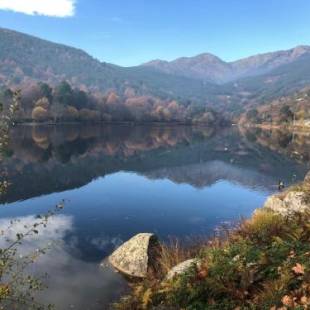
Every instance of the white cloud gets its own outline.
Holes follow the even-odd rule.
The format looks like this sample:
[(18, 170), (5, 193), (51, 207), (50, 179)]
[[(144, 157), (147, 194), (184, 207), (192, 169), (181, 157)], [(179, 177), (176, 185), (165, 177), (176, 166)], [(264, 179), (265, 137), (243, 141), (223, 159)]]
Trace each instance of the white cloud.
[(40, 15), (56, 17), (69, 17), (75, 15), (75, 6), (76, 0), (0, 0), (0, 10), (7, 10), (26, 14), (31, 15)]
[[(41, 226), (37, 227), (39, 234), (34, 234), (24, 239), (22, 245), (18, 249), (20, 254), (26, 254), (33, 251), (38, 248), (42, 248), (46, 247), (49, 243), (53, 243), (56, 239), (58, 241), (62, 240), (68, 231), (72, 230), (73, 226), (73, 217), (66, 215), (56, 215), (50, 218), (45, 228)], [(7, 239), (12, 241), (16, 240), (16, 233), (24, 233), (30, 229), (25, 227), (31, 227), (33, 224), (38, 222), (38, 219), (33, 215), (29, 216), (14, 218), (6, 218), (0, 219), (0, 231), (4, 232), (0, 239), (0, 248), (5, 248), (11, 243), (6, 241)]]

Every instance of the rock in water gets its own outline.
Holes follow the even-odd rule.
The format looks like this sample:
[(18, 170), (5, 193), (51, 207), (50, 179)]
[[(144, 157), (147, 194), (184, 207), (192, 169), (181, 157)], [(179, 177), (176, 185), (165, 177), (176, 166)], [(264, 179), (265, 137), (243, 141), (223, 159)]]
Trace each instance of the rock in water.
[(142, 278), (146, 277), (149, 268), (154, 258), (155, 249), (158, 244), (157, 238), (154, 234), (148, 233), (140, 233), (129, 240), (122, 245), (115, 251), (112, 254), (109, 258), (109, 261), (115, 269), (128, 276), (133, 277)]
[(180, 275), (184, 273), (191, 267), (195, 264), (197, 264), (197, 260), (195, 259), (189, 259), (177, 265), (171, 269), (168, 273), (166, 277), (166, 280), (170, 280), (174, 278), (176, 275)]
[(308, 183), (310, 183), (310, 170), (305, 177), (304, 181)]

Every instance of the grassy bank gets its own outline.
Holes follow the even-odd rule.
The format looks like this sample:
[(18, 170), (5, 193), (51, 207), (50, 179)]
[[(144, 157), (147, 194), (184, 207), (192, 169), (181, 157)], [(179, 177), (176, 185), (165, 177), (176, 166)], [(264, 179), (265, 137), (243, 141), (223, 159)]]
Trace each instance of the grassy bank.
[[(309, 309), (310, 305), (310, 211), (295, 214), (289, 217), (284, 217), (267, 209), (263, 208), (256, 211), (251, 219), (244, 221), (223, 237), (201, 242), (197, 245), (187, 249), (183, 249), (176, 245), (161, 247), (160, 257), (156, 271), (150, 271), (148, 276), (144, 281), (133, 284), (131, 295), (125, 297), (113, 307), (120, 310), (131, 309), (187, 309), (191, 310), (208, 309), (282, 309)], [(176, 276), (170, 280), (166, 280), (167, 272), (178, 263), (195, 256), (197, 263), (192, 264), (191, 268), (181, 275)]]

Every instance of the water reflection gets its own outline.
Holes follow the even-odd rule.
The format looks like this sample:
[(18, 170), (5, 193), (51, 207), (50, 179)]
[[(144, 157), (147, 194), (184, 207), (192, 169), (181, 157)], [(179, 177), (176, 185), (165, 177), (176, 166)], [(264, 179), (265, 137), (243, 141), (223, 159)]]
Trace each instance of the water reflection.
[(287, 142), (292, 135), (287, 136), (259, 131), (247, 131), (240, 134), (232, 130), (216, 133), (212, 129), (185, 127), (138, 127), (116, 126), (75, 126), (55, 127), (41, 126), (16, 128), (12, 134), (11, 155), (3, 165), (14, 185), (1, 202), (9, 202), (26, 199), (45, 194), (62, 191), (83, 186), (98, 177), (111, 174), (120, 171), (133, 171), (154, 178), (168, 178), (178, 183), (187, 183), (197, 187), (204, 187), (222, 179), (239, 182), (243, 185), (251, 187), (262, 186), (271, 191), (273, 186), (280, 178), (288, 183), (293, 182), (292, 178), (302, 178), (306, 165), (309, 161), (310, 137), (294, 135), (291, 142)]
[[(121, 276), (108, 267), (102, 268), (96, 263), (86, 262), (77, 258), (76, 252), (78, 249), (76, 242), (77, 238), (67, 238), (68, 234), (74, 233), (74, 225), (72, 216), (62, 215), (57, 215), (50, 218), (47, 227), (37, 227), (39, 233), (25, 239), (22, 244), (18, 249), (18, 256), (27, 256), (37, 251), (37, 249), (47, 249), (45, 255), (41, 255), (37, 261), (28, 268), (28, 272), (35, 274), (39, 278), (47, 273), (49, 275), (47, 279), (48, 289), (37, 295), (37, 301), (47, 304), (53, 304), (58, 309), (101, 309), (107, 305), (125, 291), (126, 287), (125, 282)], [(37, 220), (35, 215), (13, 218), (4, 218), (0, 220), (0, 231), (6, 231), (5, 237), (10, 239), (15, 239), (16, 233), (23, 233), (27, 231), (26, 227), (32, 226)], [(5, 238), (0, 239), (0, 247), (6, 247)], [(103, 240), (93, 240), (102, 244)], [(110, 241), (105, 240), (106, 244)]]
[(241, 132), (249, 141), (254, 142), (271, 150), (274, 152), (284, 154), (286, 157), (290, 157), (297, 161), (301, 163), (309, 163), (310, 159), (310, 132), (292, 132), (284, 129), (264, 130), (257, 128), (249, 128), (241, 130)]
[(304, 134), (293, 134), (282, 132), (266, 132), (258, 130), (244, 130), (230, 129), (218, 132), (211, 129), (181, 126), (160, 127), (156, 126), (69, 126), (28, 126), (15, 128), (12, 133), (10, 151), (1, 168), (5, 170), (12, 185), (6, 195), (1, 197), (3, 206), (0, 210), (0, 226), (17, 217), (25, 221), (32, 221), (35, 214), (44, 213), (62, 200), (66, 199), (66, 206), (62, 215), (55, 218), (49, 229), (42, 233), (40, 239), (33, 240), (24, 246), (35, 247), (51, 239), (57, 240), (57, 246), (36, 265), (35, 272), (45, 270), (50, 274), (49, 289), (40, 297), (47, 302), (57, 303), (58, 309), (103, 309), (124, 289), (120, 276), (108, 269), (99, 269), (99, 262), (125, 240), (140, 232), (154, 232), (164, 240), (171, 236), (183, 238), (212, 233), (215, 227), (223, 222), (238, 220), (242, 216), (249, 216), (255, 208), (261, 206), (268, 195), (276, 190), (277, 180), (283, 180), (287, 184), (301, 180), (309, 169), (310, 138)]

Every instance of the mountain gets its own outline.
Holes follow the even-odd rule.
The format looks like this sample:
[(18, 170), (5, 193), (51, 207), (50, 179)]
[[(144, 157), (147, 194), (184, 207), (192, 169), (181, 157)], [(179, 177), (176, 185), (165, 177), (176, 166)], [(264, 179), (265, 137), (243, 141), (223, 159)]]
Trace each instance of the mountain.
[(257, 55), (232, 62), (226, 62), (211, 54), (202, 54), (195, 57), (184, 57), (170, 62), (157, 60), (135, 67), (126, 68), (100, 61), (92, 57), (82, 50), (44, 40), (22, 33), (6, 29), (0, 28), (0, 87), (27, 86), (33, 82), (45, 82), (53, 86), (65, 80), (75, 87), (92, 92), (106, 93), (113, 89), (122, 98), (127, 89), (133, 89), (136, 96), (151, 96), (163, 99), (172, 99), (185, 104), (192, 103), (214, 108), (230, 115), (240, 115), (248, 106), (259, 105), (284, 95), (289, 95), (305, 87), (310, 84), (310, 46), (301, 46), (285, 51), (281, 51)]
[(299, 46), (289, 50), (262, 54), (231, 62), (226, 62), (211, 54), (203, 54), (193, 57), (183, 57), (170, 62), (161, 60), (156, 60), (143, 64), (143, 66), (152, 68), (158, 71), (179, 76), (184, 76), (190, 78), (200, 79), (220, 84), (236, 80), (242, 78), (255, 76), (267, 73), (279, 67), (296, 61), (305, 55), (310, 55), (310, 46)]
[(276, 98), (292, 94), (302, 89), (310, 84), (310, 54), (304, 53), (295, 60), (295, 61), (284, 64), (266, 73), (252, 77), (244, 78), (234, 82), (225, 85), (227, 89), (230, 88), (229, 92), (248, 94), (248, 102), (259, 103), (265, 103)]
[(53, 84), (65, 79), (74, 84), (79, 84), (80, 86), (93, 87), (101, 87), (105, 89), (115, 86), (120, 79), (119, 68), (110, 64), (100, 62), (81, 50), (49, 42), (32, 36), (9, 30), (0, 28), (0, 83), (11, 84), (21, 84), (31, 80), (35, 80), (47, 82)]
[(189, 98), (194, 98), (208, 94), (216, 93), (216, 86), (189, 78), (174, 76), (140, 67), (125, 68), (100, 61), (92, 57), (82, 50), (44, 40), (22, 33), (6, 29), (0, 28), (0, 85), (10, 86), (25, 85), (32, 81), (39, 81), (54, 85), (66, 80), (72, 85), (76, 87), (92, 90), (98, 90), (102, 92), (112, 89), (122, 92), (129, 86), (133, 87), (138, 94), (154, 94), (166, 97), (174, 97), (181, 96)]
[(205, 80), (213, 82), (224, 82), (226, 76), (231, 75), (231, 69), (228, 64), (223, 61), (219, 58), (211, 54), (206, 53), (193, 57), (183, 57), (175, 60), (171, 62), (160, 60), (155, 60), (142, 65), (143, 66), (152, 68), (158, 71), (163, 72), (169, 74), (180, 76), (184, 76), (190, 78)]

